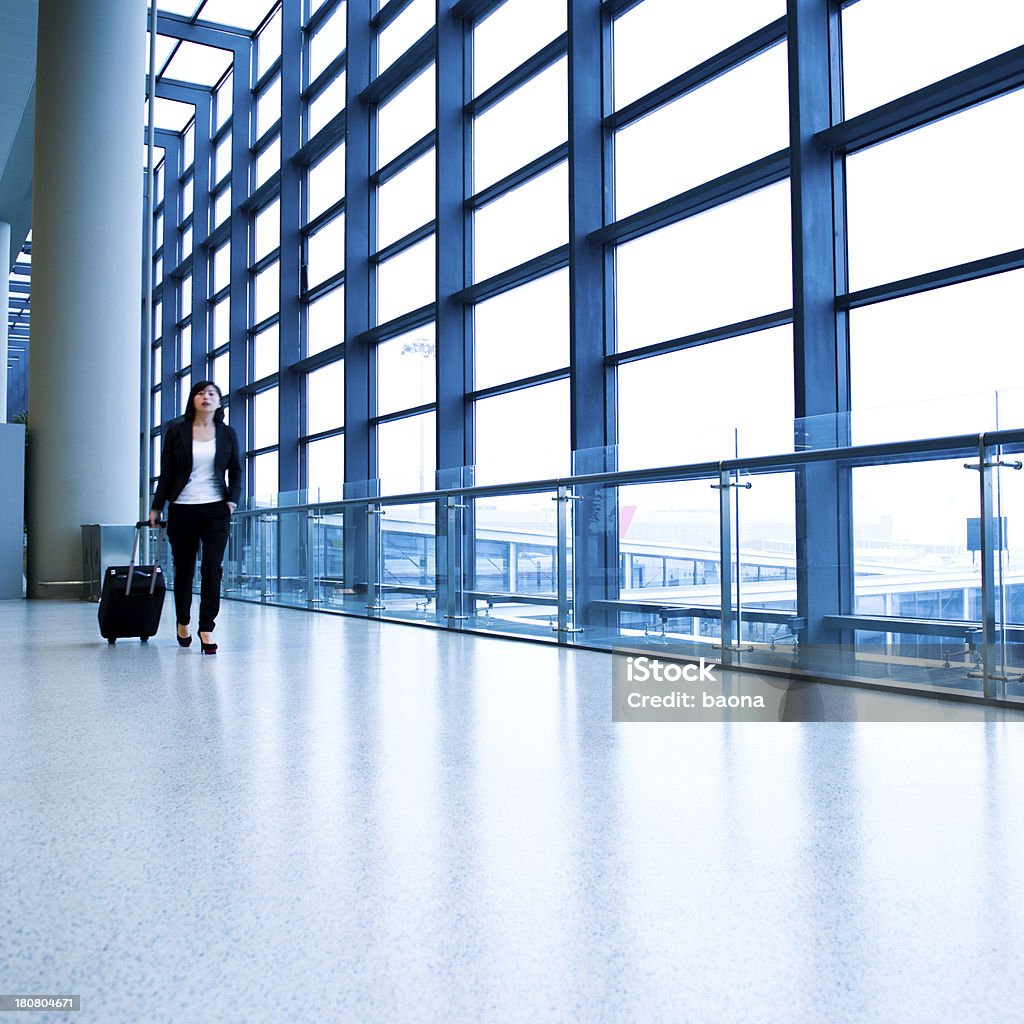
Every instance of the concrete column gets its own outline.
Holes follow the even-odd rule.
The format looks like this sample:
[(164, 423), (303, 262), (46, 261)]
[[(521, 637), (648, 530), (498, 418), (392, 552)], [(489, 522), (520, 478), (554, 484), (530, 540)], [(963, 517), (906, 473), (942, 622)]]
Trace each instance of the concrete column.
[(140, 268), (142, 229), (142, 154), (147, 5), (136, 0), (41, 0), (39, 7), (33, 191), (33, 280), (29, 398), (32, 421), (29, 526), (29, 596), (68, 596), (78, 590), (40, 585), (47, 582), (82, 579), (80, 523), (134, 523), (138, 513), (140, 421)]
[(3, 254), (3, 262), (0, 266), (0, 423), (7, 423), (8, 373), (9, 303), (9, 284), (11, 265), (11, 224), (0, 219), (0, 254)]

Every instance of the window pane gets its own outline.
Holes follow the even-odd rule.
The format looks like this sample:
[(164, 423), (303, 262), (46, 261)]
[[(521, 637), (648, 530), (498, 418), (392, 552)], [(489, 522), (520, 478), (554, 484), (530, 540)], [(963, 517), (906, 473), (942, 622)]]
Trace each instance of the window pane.
[(281, 77), (277, 76), (272, 83), (263, 90), (256, 102), (256, 124), (254, 140), (262, 137), (281, 116)]
[(226, 123), (231, 117), (233, 100), (233, 73), (230, 73), (215, 93), (215, 127), (218, 129)]
[(230, 132), (225, 134), (217, 144), (214, 151), (213, 183), (219, 183), (231, 169), (231, 151), (232, 137)]
[(379, 344), (376, 348), (377, 366), (377, 415), (385, 415), (433, 402), (435, 398), (435, 325), (431, 323)]
[(435, 238), (432, 236), (377, 266), (377, 323), (382, 324), (404, 313), (433, 302), (436, 294), (435, 263)]
[(344, 286), (339, 286), (308, 305), (306, 324), (307, 328), (306, 347), (306, 355), (313, 355), (344, 340)]
[(259, 393), (253, 397), (254, 434), (252, 448), (257, 449), (278, 444), (278, 389), (275, 387)]
[(345, 195), (345, 144), (341, 143), (308, 169), (307, 221), (311, 220)]
[(473, 29), (473, 94), (478, 95), (566, 30), (566, 5), (545, 0), (507, 0)]
[(343, 70), (331, 83), (310, 102), (308, 110), (308, 137), (312, 137), (345, 107), (346, 74)]
[(191, 324), (182, 327), (179, 333), (178, 356), (177, 368), (182, 369), (189, 367), (191, 359)]
[(691, 334), (791, 307), (790, 203), (788, 182), (783, 182), (618, 246), (616, 253), (616, 291), (617, 347), (620, 351)]
[(230, 387), (230, 357), (228, 352), (225, 352), (210, 361), (210, 370), (211, 378), (221, 391), (222, 395), (227, 395)]
[(344, 434), (321, 439), (306, 445), (306, 480), (311, 500), (329, 500), (343, 497), (344, 465)]
[(278, 136), (256, 157), (255, 168), (255, 187), (259, 187), (275, 173), (280, 169), (280, 136)]
[(182, 188), (182, 204), (179, 224), (183, 222), (193, 213), (194, 201), (194, 176), (190, 176)]
[(250, 462), (252, 477), (252, 493), (254, 498), (269, 499), (278, 494), (278, 454), (275, 450), (254, 458)]
[(429, 152), (379, 187), (377, 201), (378, 232), (377, 237), (377, 248), (382, 249), (414, 229), (434, 219), (436, 200), (436, 187), (435, 152), (432, 148)]
[(195, 125), (193, 121), (183, 135), (182, 164), (182, 171), (186, 170), (194, 164), (194, 157)]
[(276, 199), (257, 213), (254, 219), (254, 260), (258, 261), (280, 246), (280, 200)]
[(1020, 170), (1024, 163), (1024, 134), (1006, 128), (1024, 123), (1024, 92), (1019, 91), (847, 157), (847, 191), (850, 285), (854, 290), (1014, 249), (1020, 247), (1024, 222), (1024, 193), (1020, 186)]
[(254, 309), (253, 324), (259, 323), (279, 311), (279, 263), (275, 262), (256, 275), (254, 281)]
[(307, 241), (307, 269), (308, 287), (312, 288), (344, 269), (344, 237), (345, 215), (342, 213), (317, 230)]
[(307, 374), (306, 433), (313, 434), (342, 426), (344, 422), (344, 361), (337, 361)]
[(229, 342), (230, 338), (229, 325), (230, 299), (226, 297), (212, 307), (210, 349), (215, 349)]
[(875, 107), (1024, 43), (1024, 5), (1012, 0), (974, 0), (968, 9), (960, 0), (863, 0), (842, 11), (844, 98), (845, 116), (850, 117)]
[[(787, 326), (624, 364), (617, 371), (619, 446), (619, 468), (624, 470), (725, 459), (740, 455), (774, 454), (792, 450), (794, 418), (792, 329)], [(722, 401), (723, 387), (728, 389), (728, 401)]]
[(192, 385), (190, 373), (186, 373), (177, 379), (178, 392), (176, 405), (181, 414), (184, 414), (187, 401)]
[(192, 275), (188, 274), (181, 280), (180, 303), (180, 308), (179, 320), (183, 319), (191, 315), (192, 310), (193, 288)]
[(562, 59), (529, 81), (473, 121), (473, 190), (479, 191), (542, 154), (565, 142), (568, 137), (566, 60)]
[(473, 220), (474, 238), (474, 281), (482, 280), (566, 243), (568, 239), (568, 189), (567, 164), (563, 162), (475, 212)]
[(332, 60), (343, 52), (346, 46), (346, 5), (342, 2), (309, 40), (308, 51), (309, 56), (306, 83), (310, 84), (322, 73)]
[(377, 430), (378, 454), (378, 472), (382, 494), (392, 494), (433, 490), (436, 461), (435, 440), (435, 414), (431, 412), (395, 421), (379, 424)]
[(215, 250), (212, 261), (212, 293), (216, 294), (230, 283), (230, 243), (225, 243)]
[(1024, 272), (1020, 270), (851, 310), (849, 314), (851, 389), (854, 443), (936, 436), (1019, 426), (1024, 420), (1024, 380), (1020, 323), (1020, 298), (1024, 284)]
[(416, 42), (435, 22), (434, 0), (414, 0), (411, 4), (380, 33), (378, 44), (378, 59), (377, 74), (381, 73)]
[(251, 341), (250, 382), (260, 380), (279, 371), (279, 325), (275, 323), (254, 336)]
[(478, 401), (475, 405), (476, 482), (480, 484), (501, 483), (553, 477), (568, 474), (570, 466), (569, 380), (560, 380), (554, 382)]
[(231, 210), (231, 187), (229, 185), (218, 194), (214, 203), (214, 213), (213, 217), (214, 227), (218, 226), (229, 218)]
[(480, 389), (567, 366), (569, 362), (569, 280), (566, 268), (478, 304), (474, 307), (474, 387)]
[(419, 75), (409, 84), (379, 107), (377, 125), (378, 167), (383, 166), (435, 127), (435, 68), (431, 66)]
[(678, 0), (645, 0), (613, 22), (615, 110), (619, 108), (724, 49), (787, 13), (785, 0), (732, 0), (714, 5), (683, 3)]
[(282, 41), (282, 18), (280, 7), (272, 19), (259, 34), (257, 38), (257, 79), (266, 73), (277, 58), (281, 55)]
[(232, 51), (212, 47), (189, 41), (181, 41), (174, 55), (161, 74), (163, 78), (192, 83), (212, 88), (232, 64)]
[(757, 159), (788, 147), (789, 123), (786, 45), (780, 45), (615, 133), (615, 217), (620, 218), (647, 207)]

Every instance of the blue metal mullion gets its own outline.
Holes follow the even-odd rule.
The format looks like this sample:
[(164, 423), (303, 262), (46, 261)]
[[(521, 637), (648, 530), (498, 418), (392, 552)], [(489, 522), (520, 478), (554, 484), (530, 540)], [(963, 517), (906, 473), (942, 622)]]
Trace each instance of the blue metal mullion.
[[(604, 296), (605, 260), (604, 246), (593, 238), (604, 225), (605, 199), (605, 140), (602, 120), (604, 97), (604, 32), (600, 0), (568, 0), (569, 255), (570, 448), (573, 453), (590, 449), (605, 449), (615, 438), (614, 370), (604, 364), (607, 349)], [(618, 533), (613, 492), (599, 486), (582, 488), (568, 541), (571, 545), (574, 583), (572, 613), (560, 607), (560, 619), (576, 625), (609, 625), (605, 615), (590, 614), (591, 601), (618, 598)], [(559, 521), (570, 504), (567, 499), (559, 504)], [(603, 468), (617, 468), (602, 461)]]
[(396, 61), (377, 77), (368, 83), (360, 93), (359, 98), (366, 103), (381, 103), (398, 91), (415, 78), (433, 62), (436, 42), (436, 26), (431, 28)]
[[(177, 348), (177, 307), (181, 288), (180, 281), (170, 277), (166, 255), (163, 261), (164, 270), (161, 299), (162, 335), (161, 414), (164, 423), (181, 414), (182, 410), (178, 409), (175, 394), (175, 367)], [(178, 218), (181, 200), (181, 195), (177, 172), (183, 149), (180, 135), (168, 133), (164, 140), (164, 194), (163, 247), (165, 254), (175, 251)], [(176, 173), (169, 173), (172, 166)]]
[(247, 48), (250, 41), (249, 34), (241, 29), (210, 22), (193, 23), (190, 19), (170, 13), (160, 12), (158, 16), (157, 28), (158, 34), (177, 39), (189, 41), (212, 47), (234, 51), (237, 57), (240, 48)]
[(563, 58), (567, 52), (567, 33), (562, 33), (479, 95), (467, 101), (466, 112), (472, 117), (478, 116), (504, 99), (519, 88)]
[(195, 226), (200, 225), (204, 232), (208, 231), (210, 216), (209, 180), (212, 151), (210, 136), (212, 108), (212, 94), (208, 89), (196, 89), (194, 102), (196, 107), (194, 138), (193, 203), (193, 244), (191, 361), (193, 382), (207, 377), (208, 324), (208, 294), (212, 283), (209, 276), (210, 254)]
[(372, 407), (370, 364), (370, 347), (361, 337), (370, 328), (372, 295), (370, 174), (372, 163), (371, 106), (360, 99), (360, 94), (369, 84), (372, 41), (370, 0), (349, 0), (346, 11), (348, 64), (346, 87), (347, 124), (345, 162), (345, 260), (346, 274), (345, 315), (345, 480), (352, 482), (367, 481), (376, 475), (375, 445), (370, 423)]
[(467, 210), (478, 209), (557, 166), (568, 158), (569, 146), (568, 142), (555, 147), (466, 199), (465, 204)]
[[(845, 431), (850, 399), (846, 316), (836, 309), (835, 294), (846, 278), (846, 234), (842, 161), (816, 144), (815, 135), (842, 118), (839, 10), (816, 0), (790, 0), (788, 27), (792, 172), (793, 326), (795, 418), (835, 416), (836, 445), (849, 444)], [(796, 547), (798, 616), (807, 622), (800, 647), (844, 644), (850, 637), (825, 625), (824, 615), (852, 611), (852, 528), (850, 520), (850, 473), (836, 464), (807, 465), (796, 473)], [(805, 432), (798, 423), (797, 442), (802, 447)]]
[(300, 148), (302, 139), (302, 103), (299, 92), (303, 45), (302, 20), (302, 0), (283, 0), (281, 75), (282, 89), (280, 201), (280, 243), (279, 415), (279, 491), (299, 490), (301, 485), (298, 437), (305, 429), (299, 420), (305, 416), (300, 376), (290, 368), (302, 357), (300, 284), (303, 255), (303, 241), (301, 233), (301, 168), (286, 157)]
[[(249, 215), (244, 206), (249, 191), (251, 176), (251, 158), (249, 138), (253, 104), (250, 86), (253, 46), (249, 41), (236, 51), (232, 77), (231, 210), (229, 218), (230, 230), (230, 287), (229, 334), (230, 338), (229, 383), (231, 422), (238, 435), (243, 453), (249, 450), (252, 434), (248, 412), (250, 404), (244, 396), (243, 390), (247, 381), (248, 347), (249, 285), (248, 259)], [(250, 487), (248, 459), (243, 459), (243, 495), (249, 495)]]

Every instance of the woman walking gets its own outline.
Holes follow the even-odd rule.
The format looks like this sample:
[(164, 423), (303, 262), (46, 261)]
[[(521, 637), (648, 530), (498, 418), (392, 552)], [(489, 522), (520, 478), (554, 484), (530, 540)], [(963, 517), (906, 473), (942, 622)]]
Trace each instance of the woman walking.
[(237, 434), (224, 421), (221, 392), (213, 381), (200, 381), (191, 388), (183, 418), (170, 424), (164, 434), (160, 474), (149, 517), (150, 525), (155, 526), (160, 520), (164, 504), (169, 500), (167, 531), (174, 562), (174, 590), (178, 645), (187, 648), (192, 642), (190, 630), (192, 588), (198, 547), (202, 543), (201, 582), (198, 631), (203, 654), (214, 654), (218, 649), (211, 636), (219, 609), (223, 558), (228, 538), (230, 519), (240, 497), (241, 467)]

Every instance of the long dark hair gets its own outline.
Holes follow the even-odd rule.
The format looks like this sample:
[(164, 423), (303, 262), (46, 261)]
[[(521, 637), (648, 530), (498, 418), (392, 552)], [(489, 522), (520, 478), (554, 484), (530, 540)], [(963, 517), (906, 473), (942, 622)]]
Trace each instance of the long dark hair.
[(192, 387), (188, 397), (184, 414), (186, 420), (192, 422), (195, 418), (195, 411), (194, 398), (207, 388), (212, 386), (217, 392), (220, 403), (214, 414), (214, 423), (222, 423), (224, 418), (223, 395), (218, 385), (213, 380), (204, 380), (196, 383)]

